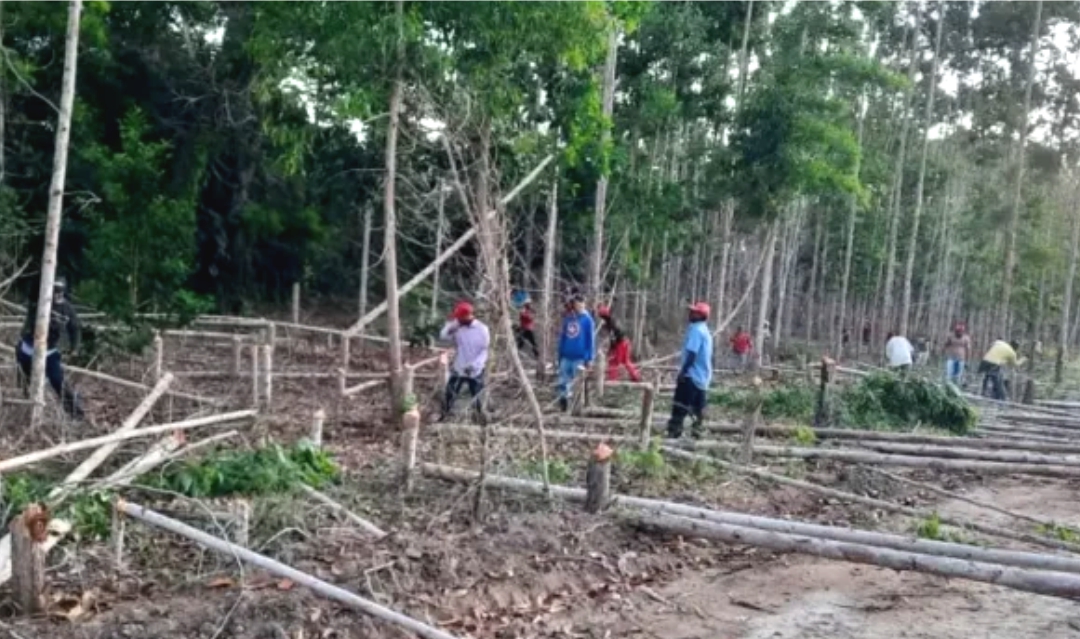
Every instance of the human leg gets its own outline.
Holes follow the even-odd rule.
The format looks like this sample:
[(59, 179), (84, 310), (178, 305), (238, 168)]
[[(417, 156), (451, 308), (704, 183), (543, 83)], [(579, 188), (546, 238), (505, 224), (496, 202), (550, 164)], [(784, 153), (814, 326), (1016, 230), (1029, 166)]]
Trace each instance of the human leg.
[(619, 357), (619, 346), (617, 345), (609, 350), (607, 358), (607, 364), (606, 379), (609, 381), (615, 381), (619, 379), (620, 358)]
[(559, 360), (558, 379), (558, 386), (557, 386), (559, 406), (561, 410), (565, 411), (569, 408), (570, 393), (573, 382), (576, 376), (580, 361), (576, 360), (571, 360), (563, 358)]
[(705, 390), (699, 388), (691, 382), (688, 391), (689, 407), (689, 411), (691, 418), (691, 427), (690, 425), (691, 436), (696, 439), (702, 435), (703, 427), (704, 410), (706, 406), (707, 394)]
[(451, 372), (449, 379), (446, 386), (443, 409), (443, 414), (444, 418), (452, 414), (455, 403), (466, 378), (455, 373)]
[(539, 357), (539, 350), (536, 339), (534, 330), (523, 330), (521, 333), (523, 340), (529, 344), (534, 357)]
[(693, 383), (685, 377), (678, 380), (675, 391), (672, 404), (672, 411), (667, 428), (667, 433), (669, 438), (676, 439), (682, 436), (684, 420), (690, 411), (690, 406), (693, 400), (691, 388), (693, 388)]
[(46, 376), (52, 387), (60, 399), (65, 412), (74, 419), (83, 419), (83, 413), (78, 395), (70, 385), (65, 382), (61, 357), (59, 352), (53, 352), (46, 357)]

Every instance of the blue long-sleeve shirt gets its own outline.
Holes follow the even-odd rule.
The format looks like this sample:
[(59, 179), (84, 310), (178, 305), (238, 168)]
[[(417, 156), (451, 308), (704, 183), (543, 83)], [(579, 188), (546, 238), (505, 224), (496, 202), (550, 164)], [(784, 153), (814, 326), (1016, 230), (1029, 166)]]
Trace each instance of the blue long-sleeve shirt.
[(594, 321), (589, 313), (584, 311), (579, 314), (571, 312), (564, 316), (561, 329), (558, 348), (558, 354), (561, 359), (578, 360), (590, 364), (594, 358), (595, 353), (594, 334)]

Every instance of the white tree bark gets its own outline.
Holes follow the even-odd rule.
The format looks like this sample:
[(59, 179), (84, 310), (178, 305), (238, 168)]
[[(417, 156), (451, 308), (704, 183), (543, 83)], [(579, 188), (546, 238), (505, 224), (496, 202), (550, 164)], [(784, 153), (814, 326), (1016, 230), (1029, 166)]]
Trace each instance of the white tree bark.
[(58, 121), (55, 143), (53, 169), (49, 193), (44, 247), (34, 333), (34, 351), (31, 373), (31, 390), (33, 402), (31, 421), (32, 427), (37, 427), (43, 419), (45, 400), (45, 361), (47, 354), (47, 340), (52, 306), (60, 228), (61, 224), (73, 103), (75, 94), (80, 20), (83, 0), (72, 0), (69, 4), (67, 33), (65, 43), (64, 65)]
[(389, 106), (389, 125), (385, 155), (384, 207), (384, 261), (386, 294), (388, 349), (388, 361), (390, 372), (390, 391), (392, 418), (395, 423), (399, 422), (403, 411), (403, 398), (401, 380), (403, 360), (402, 349), (396, 248), (397, 238), (396, 201), (397, 141), (403, 89), (402, 77), (404, 63), (403, 0), (397, 0), (395, 5), (397, 28), (397, 51), (395, 76)]

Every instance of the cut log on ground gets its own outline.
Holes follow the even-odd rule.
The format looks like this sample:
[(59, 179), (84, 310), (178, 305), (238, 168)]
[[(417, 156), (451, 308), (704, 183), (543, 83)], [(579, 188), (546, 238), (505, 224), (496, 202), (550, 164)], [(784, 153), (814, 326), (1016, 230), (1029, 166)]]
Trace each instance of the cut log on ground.
[(304, 493), (342, 515), (354, 523), (362, 530), (366, 533), (376, 538), (383, 538), (387, 533), (369, 521), (349, 510), (343, 505), (321, 492), (307, 485), (302, 485), (302, 489)]
[(950, 447), (887, 442), (858, 441), (857, 445), (863, 448), (885, 453), (925, 457), (938, 457), (946, 459), (969, 459), (1028, 464), (1054, 464), (1067, 466), (1080, 465), (1080, 456), (1047, 455), (1033, 452), (1010, 450), (986, 450), (961, 447)]
[(698, 521), (680, 517), (653, 515), (629, 515), (627, 519), (636, 525), (670, 534), (700, 537), (734, 543), (745, 544), (777, 551), (802, 553), (826, 558), (884, 567), (900, 571), (914, 571), (954, 578), (960, 578), (1003, 586), (1018, 590), (1073, 599), (1080, 597), (1080, 576), (1066, 573), (1022, 569), (956, 559), (932, 556), (802, 536), (789, 535), (757, 529)]
[(19, 515), (13, 519), (9, 527), (12, 561), (12, 589), (21, 613), (25, 615), (36, 615), (44, 612), (45, 569), (45, 543), (48, 538), (47, 530), (49, 519), (49, 511), (39, 504), (31, 504)]
[(256, 415), (256, 411), (246, 410), (147, 427), (122, 433), (117, 433), (59, 445), (49, 449), (29, 453), (0, 461), (0, 473), (9, 471), (70, 453), (128, 440), (162, 434), (174, 431), (209, 426), (222, 427), (253, 419)]
[[(672, 502), (625, 495), (611, 495), (611, 505), (723, 524), (742, 526), (783, 533), (804, 535), (812, 537), (905, 551), (914, 553), (995, 564), (1080, 574), (1080, 558), (1003, 549), (986, 548), (973, 545), (920, 539), (900, 535), (771, 518), (709, 509)], [(488, 474), (484, 482), (492, 487), (539, 495), (544, 489), (539, 482)], [(447, 480), (469, 483), (476, 480), (476, 472), (425, 463), (422, 470), (425, 474)], [(552, 493), (568, 501), (588, 502), (588, 491), (553, 484)]]
[(236, 557), (245, 562), (306, 587), (323, 596), (414, 633), (425, 639), (457, 639), (452, 635), (380, 605), (362, 598), (357, 595), (245, 548), (213, 536), (133, 503), (118, 500), (115, 507), (126, 515), (150, 525), (158, 527), (193, 541), (202, 546), (230, 557)]

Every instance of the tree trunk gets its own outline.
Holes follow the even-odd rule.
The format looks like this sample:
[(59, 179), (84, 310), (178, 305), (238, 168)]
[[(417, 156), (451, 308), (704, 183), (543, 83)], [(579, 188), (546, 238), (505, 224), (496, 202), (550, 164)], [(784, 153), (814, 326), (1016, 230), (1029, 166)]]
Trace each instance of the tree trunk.
[(1055, 384), (1060, 385), (1063, 380), (1063, 371), (1069, 344), (1070, 312), (1073, 301), (1074, 282), (1076, 277), (1078, 258), (1080, 258), (1080, 185), (1074, 190), (1071, 205), (1071, 240), (1069, 264), (1065, 282), (1064, 295), (1061, 311), (1061, 321), (1058, 352), (1056, 357), (1054, 378)]
[[(592, 249), (590, 256), (590, 266), (588, 287), (589, 293), (593, 300), (599, 301), (603, 287), (603, 276), (604, 234), (607, 192), (609, 179), (607, 167), (603, 167), (597, 186), (596, 194)], [(613, 114), (619, 30), (612, 23), (608, 37), (608, 50), (604, 69), (602, 103), (602, 113), (606, 121), (610, 122)], [(601, 143), (605, 151), (611, 139), (611, 126), (604, 126)]]
[(364, 206), (362, 222), (363, 223), (362, 240), (361, 265), (360, 281), (359, 300), (358, 308), (360, 317), (365, 316), (367, 312), (368, 298), (371, 234), (373, 211), (372, 203), (368, 203)]
[(30, 385), (33, 401), (31, 425), (34, 429), (43, 421), (45, 402), (45, 362), (47, 355), (47, 338), (51, 315), (66, 174), (73, 104), (75, 92), (80, 19), (83, 0), (71, 0), (69, 8), (59, 115), (55, 141), (53, 168), (49, 194), (44, 246), (34, 332), (34, 350)]
[[(849, 301), (849, 291), (851, 276), (854, 246), (855, 229), (858, 215), (858, 200), (852, 195), (849, 200), (848, 216), (846, 222), (844, 253), (844, 264), (842, 273), (840, 307), (838, 323), (840, 339), (833, 343), (837, 359), (842, 359), (847, 354), (843, 352), (842, 336), (847, 322), (846, 313)], [(860, 179), (861, 171), (861, 153), (863, 142), (867, 106), (860, 102), (857, 123), (857, 144), (860, 152), (856, 157), (856, 163), (854, 171), (856, 179)], [(853, 326), (849, 333), (851, 341), (855, 344), (861, 344), (861, 326)]]
[(824, 216), (818, 216), (814, 227), (814, 236), (811, 259), (810, 277), (805, 307), (806, 312), (804, 316), (806, 321), (805, 338), (808, 343), (814, 339), (814, 315), (813, 310), (816, 302), (818, 261), (818, 255), (821, 244), (824, 227)]
[(727, 281), (729, 277), (729, 270), (728, 266), (730, 257), (733, 252), (731, 248), (732, 238), (732, 223), (734, 203), (729, 201), (725, 206), (722, 215), (722, 219), (720, 264), (718, 280), (716, 287), (716, 325), (718, 331), (725, 313)]
[(885, 280), (881, 310), (881, 324), (889, 331), (893, 330), (896, 323), (894, 297), (894, 287), (898, 234), (901, 218), (903, 183), (907, 146), (911, 121), (911, 115), (916, 71), (918, 67), (918, 42), (922, 18), (922, 5), (916, 5), (915, 14), (915, 24), (911, 34), (911, 43), (908, 73), (908, 86), (905, 91), (901, 130), (899, 134), (899, 147), (895, 164), (892, 189), (885, 270)]
[[(438, 255), (442, 252), (442, 245), (445, 229), (445, 191), (443, 182), (439, 180), (439, 188), (437, 210), (437, 224), (435, 254)], [(438, 263), (433, 274), (433, 283), (431, 305), (431, 319), (434, 320), (438, 317), (438, 301), (440, 290), (440, 271)]]
[(1012, 204), (1007, 232), (1007, 244), (1005, 264), (1002, 283), (1000, 320), (998, 324), (1007, 340), (1012, 331), (1011, 299), (1015, 266), (1017, 259), (1017, 234), (1022, 203), (1024, 174), (1026, 165), (1026, 143), (1029, 130), (1028, 122), (1034, 79), (1037, 67), (1035, 62), (1038, 50), (1041, 25), (1042, 0), (1037, 0), (1028, 62), (1029, 68), (1025, 89), (1020, 134), (1016, 154), (1017, 166), (1014, 185)]
[(925, 177), (930, 144), (929, 136), (934, 112), (934, 102), (937, 86), (937, 72), (945, 19), (944, 12), (944, 5), (939, 3), (939, 14), (935, 29), (935, 44), (924, 116), (922, 145), (919, 172), (917, 180), (915, 206), (910, 231), (904, 278), (901, 310), (899, 320), (900, 334), (906, 336), (909, 331), (909, 320), (911, 311), (912, 285), (920, 224), (923, 208)]
[(756, 327), (754, 338), (754, 363), (756, 368), (761, 368), (763, 359), (763, 351), (766, 346), (764, 331), (768, 318), (770, 294), (772, 285), (773, 258), (775, 251), (780, 224), (780, 220), (773, 220), (767, 227), (766, 236), (763, 244), (764, 260), (762, 279), (760, 284), (759, 307), (757, 311)]
[(401, 383), (403, 359), (401, 337), (396, 246), (397, 238), (396, 205), (396, 152), (403, 87), (402, 75), (405, 62), (403, 22), (403, 0), (396, 0), (397, 53), (395, 63), (394, 79), (389, 108), (389, 121), (385, 157), (386, 174), (384, 184), (384, 258), (387, 314), (388, 356), (392, 418), (395, 424), (400, 424), (404, 406)]
[(537, 380), (541, 381), (546, 378), (547, 358), (552, 349), (552, 338), (553, 328), (552, 324), (554, 289), (555, 251), (558, 226), (558, 175), (552, 178), (549, 202), (548, 221), (544, 243), (543, 284), (543, 293), (539, 318), (540, 335), (539, 356), (537, 360)]

